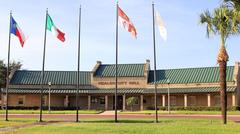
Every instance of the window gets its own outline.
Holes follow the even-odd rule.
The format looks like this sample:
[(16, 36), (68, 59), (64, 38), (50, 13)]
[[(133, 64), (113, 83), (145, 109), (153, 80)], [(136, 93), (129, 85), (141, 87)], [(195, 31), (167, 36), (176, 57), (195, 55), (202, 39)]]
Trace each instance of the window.
[(97, 103), (98, 102), (98, 98), (96, 97), (91, 97), (91, 103)]
[(47, 96), (43, 96), (42, 102), (43, 106), (47, 106)]
[(138, 105), (139, 103), (139, 99), (140, 98), (136, 97), (136, 101), (135, 101), (134, 105)]
[(24, 105), (25, 101), (25, 96), (19, 96), (18, 99), (18, 103), (16, 104), (20, 105)]
[(147, 100), (145, 99), (143, 99), (143, 103), (146, 104), (147, 102)]
[(105, 103), (105, 98), (103, 97), (99, 97), (99, 103), (102, 105), (106, 104)]
[(172, 106), (176, 106), (177, 105), (177, 101), (176, 96), (170, 96), (170, 105)]
[(21, 96), (21, 98), (18, 98), (18, 105), (23, 105), (24, 104), (24, 100)]
[(219, 95), (216, 95), (214, 96), (215, 106), (220, 106), (220, 96)]

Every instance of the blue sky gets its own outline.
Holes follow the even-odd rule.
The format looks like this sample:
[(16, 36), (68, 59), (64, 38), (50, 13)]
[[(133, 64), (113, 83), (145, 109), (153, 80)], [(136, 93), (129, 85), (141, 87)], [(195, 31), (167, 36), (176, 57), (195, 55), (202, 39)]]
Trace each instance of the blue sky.
[[(49, 31), (47, 34), (47, 46), (45, 70), (76, 70), (77, 64), (78, 9), (81, 3), (82, 11), (81, 70), (91, 70), (98, 59), (104, 63), (109, 64), (115, 64), (115, 26), (116, 4), (114, 0), (106, 0), (102, 1), (98, 0), (43, 0), (39, 1), (33, 0), (26, 0), (22, 1), (16, 0), (1, 0), (0, 3), (0, 59), (7, 60), (8, 29), (9, 29), (9, 11), (13, 9), (13, 15), (15, 19), (28, 38), (24, 48), (21, 47), (17, 38), (12, 35), (11, 52), (11, 59), (23, 62), (23, 69), (41, 70), (42, 64), (43, 39), (44, 35), (45, 12), (47, 7), (56, 26), (66, 33), (66, 40), (63, 44), (55, 38)], [(168, 39), (165, 43), (160, 37), (159, 30), (156, 34), (157, 56), (157, 69), (178, 68), (198, 67), (209, 66), (217, 66), (216, 59), (220, 42), (218, 36), (210, 38), (206, 38), (205, 26), (199, 25), (199, 14), (207, 9), (211, 10), (220, 4), (221, 0), (167, 0), (159, 0), (155, 1), (156, 7), (163, 19), (167, 28), (168, 34)], [(120, 27), (119, 30), (119, 63), (144, 63), (146, 59), (150, 59), (153, 66), (152, 22), (151, 5), (152, 1), (148, 0), (119, 0), (120, 6), (130, 18), (137, 30), (138, 34), (138, 39), (132, 38), (130, 34)], [(240, 61), (240, 36), (238, 37), (231, 37), (227, 42), (227, 49), (230, 58), (228, 64), (233, 65), (235, 61)]]

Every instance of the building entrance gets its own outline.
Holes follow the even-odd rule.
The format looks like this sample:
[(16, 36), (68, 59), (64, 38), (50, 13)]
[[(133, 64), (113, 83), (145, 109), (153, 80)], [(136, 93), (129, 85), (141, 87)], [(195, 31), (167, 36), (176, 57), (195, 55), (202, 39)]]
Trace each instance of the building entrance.
[[(118, 96), (117, 97), (117, 110), (122, 110), (123, 108), (123, 97), (124, 96), (120, 95)], [(115, 96), (113, 96), (113, 109), (115, 109)]]

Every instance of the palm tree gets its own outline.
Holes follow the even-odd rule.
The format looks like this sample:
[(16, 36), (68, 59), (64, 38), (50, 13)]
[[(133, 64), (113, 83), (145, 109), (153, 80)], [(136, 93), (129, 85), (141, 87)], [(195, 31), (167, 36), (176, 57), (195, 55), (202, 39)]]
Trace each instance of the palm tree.
[(226, 41), (229, 37), (230, 36), (235, 34), (239, 34), (239, 24), (237, 20), (236, 22), (236, 15), (234, 11), (226, 6), (220, 6), (219, 8), (215, 8), (213, 12), (211, 14), (208, 10), (201, 14), (200, 15), (200, 23), (202, 24), (206, 24), (206, 27), (207, 37), (210, 37), (211, 33), (213, 35), (219, 35), (221, 40), (221, 42), (219, 52), (217, 57), (217, 61), (219, 65), (220, 69), (220, 89), (221, 107), (223, 122), (225, 125), (227, 122), (226, 118), (227, 114), (227, 105), (226, 86), (226, 69), (228, 58), (229, 58), (225, 47), (226, 43)]

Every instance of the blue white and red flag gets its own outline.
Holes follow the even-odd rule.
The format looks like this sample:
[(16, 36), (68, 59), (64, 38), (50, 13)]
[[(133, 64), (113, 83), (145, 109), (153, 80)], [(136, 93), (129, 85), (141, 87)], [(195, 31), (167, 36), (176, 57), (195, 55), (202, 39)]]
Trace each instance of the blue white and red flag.
[(11, 33), (18, 37), (21, 45), (23, 47), (26, 40), (26, 39), (22, 31), (12, 16), (11, 18), (11, 24), (10, 33)]

